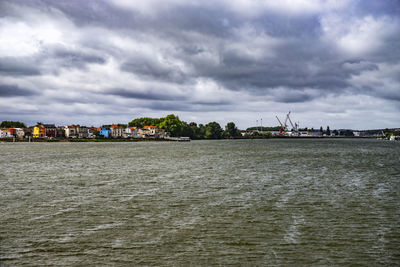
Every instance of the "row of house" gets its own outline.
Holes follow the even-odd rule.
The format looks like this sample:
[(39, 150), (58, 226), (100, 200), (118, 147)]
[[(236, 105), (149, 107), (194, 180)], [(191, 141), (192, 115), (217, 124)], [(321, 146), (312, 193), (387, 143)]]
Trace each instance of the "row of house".
[(144, 126), (143, 128), (131, 127), (125, 127), (117, 125), (113, 125), (109, 127), (103, 127), (98, 129), (99, 135), (105, 138), (149, 138), (162, 139), (167, 137), (164, 129), (160, 129), (156, 126)]
[(167, 137), (164, 129), (160, 129), (156, 126), (144, 126), (143, 128), (131, 127), (123, 127), (123, 126), (114, 124), (110, 126), (94, 127), (90, 127), (78, 125), (56, 126), (53, 124), (41, 124), (28, 128), (6, 128), (0, 130), (0, 138), (13, 138), (11, 137), (22, 138), (30, 136), (34, 138), (145, 138), (162, 139)]
[(5, 128), (0, 130), (0, 138), (9, 138), (14, 137), (23, 138), (25, 135), (25, 130), (22, 128)]

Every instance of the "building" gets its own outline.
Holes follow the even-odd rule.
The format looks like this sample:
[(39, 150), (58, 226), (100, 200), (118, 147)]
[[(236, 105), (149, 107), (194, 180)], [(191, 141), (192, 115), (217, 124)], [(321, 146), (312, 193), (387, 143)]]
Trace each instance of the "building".
[(61, 138), (65, 138), (66, 137), (65, 134), (65, 127), (63, 126), (58, 126), (57, 129), (57, 137)]
[(116, 138), (121, 138), (125, 137), (125, 128), (121, 126), (113, 124), (110, 128), (111, 132), (111, 137)]
[(299, 131), (299, 136), (304, 137), (305, 137), (309, 136), (309, 132), (307, 131)]
[(164, 129), (160, 129), (156, 126), (144, 126), (143, 128), (138, 130), (138, 135), (142, 138), (158, 139), (162, 139), (166, 137), (165, 131)]
[(33, 135), (33, 127), (28, 127), (30, 128), (23, 128), (24, 134), (25, 137), (29, 137)]
[(105, 138), (110, 138), (111, 136), (111, 129), (107, 127), (102, 127), (102, 129), (100, 131), (99, 135)]
[(33, 131), (33, 137), (36, 138), (42, 138), (46, 136), (46, 129), (44, 125), (36, 125), (38, 126), (34, 126)]
[(43, 125), (45, 128), (45, 136), (48, 137), (57, 137), (57, 129), (55, 125), (53, 124), (43, 124)]
[(129, 138), (141, 138), (141, 137), (138, 133), (138, 128), (136, 127), (128, 127), (126, 128), (125, 129), (125, 136)]
[(89, 131), (88, 127), (84, 126), (81, 126), (77, 125), (76, 131), (77, 131), (78, 138), (88, 138), (89, 136)]
[(308, 135), (314, 137), (318, 137), (323, 136), (323, 132), (317, 131), (310, 131), (309, 130)]
[[(89, 128), (85, 126), (75, 125), (69, 125), (64, 127), (65, 135), (66, 138), (91, 138), (94, 132), (89, 130)], [(90, 133), (88, 132), (90, 131)]]
[(0, 138), (6, 138), (13, 137), (12, 132), (11, 133), (10, 128), (5, 128), (7, 129), (1, 129), (0, 132)]
[(97, 132), (97, 128), (95, 127), (87, 127), (88, 133), (88, 138), (94, 138), (96, 137), (95, 132), (96, 130)]
[(70, 126), (66, 126), (64, 127), (65, 137), (68, 138), (76, 138), (78, 137), (77, 128), (80, 126), (78, 125), (68, 125)]
[(24, 129), (20, 128), (15, 128), (16, 132), (15, 136), (22, 139), (23, 137), (24, 139), (25, 134)]

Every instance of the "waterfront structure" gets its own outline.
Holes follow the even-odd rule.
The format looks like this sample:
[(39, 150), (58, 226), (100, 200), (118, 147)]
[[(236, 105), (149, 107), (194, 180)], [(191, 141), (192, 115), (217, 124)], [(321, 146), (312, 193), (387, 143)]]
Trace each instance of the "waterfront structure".
[(136, 127), (127, 127), (125, 130), (125, 136), (129, 138), (129, 137), (132, 138), (141, 138), (141, 137), (138, 132), (138, 128)]
[(57, 137), (57, 129), (55, 125), (53, 124), (43, 124), (43, 125), (45, 128), (45, 136), (48, 137)]
[(15, 136), (19, 138), (24, 138), (25, 134), (24, 129), (20, 128), (15, 128), (16, 132), (16, 135)]
[(78, 126), (77, 128), (77, 132), (78, 138), (88, 138), (89, 136), (89, 131), (88, 127), (84, 126), (82, 126), (76, 125)]
[(93, 138), (95, 137), (94, 132), (96, 129), (95, 127), (87, 127), (87, 138)]
[(14, 128), (9, 128), (9, 131), (11, 136), (16, 137), (17, 133), (16, 129)]
[(125, 132), (125, 128), (121, 126), (113, 124), (110, 128), (111, 132), (111, 137), (116, 138), (121, 138), (126, 136), (124, 136)]
[(13, 135), (11, 133), (10, 128), (5, 128), (7, 129), (2, 129), (0, 132), (0, 137), (2, 138), (6, 138), (13, 137)]
[(65, 135), (66, 138), (92, 138), (93, 134), (93, 130), (90, 130), (89, 127), (85, 126), (75, 125), (69, 125), (64, 127)]
[(24, 133), (24, 137), (28, 137), (33, 135), (33, 127), (28, 127), (30, 128), (23, 128)]
[(63, 126), (58, 126), (56, 130), (57, 132), (57, 137), (63, 138), (67, 137), (65, 135), (65, 127)]
[(299, 136), (304, 137), (305, 137), (309, 136), (309, 132), (307, 131), (299, 131)]
[(166, 136), (165, 131), (164, 129), (160, 129), (156, 126), (144, 126), (144, 127), (138, 130), (138, 135), (142, 138), (148, 138), (152, 139), (159, 138), (165, 138)]
[(33, 131), (33, 137), (36, 138), (42, 138), (46, 136), (46, 127), (45, 129), (44, 125), (36, 125), (38, 126), (34, 126)]
[(100, 131), (99, 135), (105, 138), (110, 138), (111, 136), (111, 129), (107, 127), (102, 127), (102, 129)]
[(317, 131), (309, 131), (309, 136), (313, 136), (314, 137), (319, 136), (323, 136), (323, 132)]
[(80, 126), (78, 125), (69, 125), (64, 127), (65, 135), (66, 138), (77, 138), (77, 130), (76, 128)]

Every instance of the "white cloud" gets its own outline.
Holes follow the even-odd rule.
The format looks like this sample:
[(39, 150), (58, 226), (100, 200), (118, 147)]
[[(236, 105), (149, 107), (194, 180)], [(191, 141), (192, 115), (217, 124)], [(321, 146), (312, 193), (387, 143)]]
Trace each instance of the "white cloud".
[(274, 49), (283, 43), (283, 41), (277, 38), (270, 36), (261, 30), (257, 29), (253, 26), (247, 24), (238, 28), (234, 28), (232, 32), (233, 32), (234, 38), (231, 42), (227, 42), (224, 47), (226, 52), (234, 54), (241, 58), (246, 59), (257, 61), (262, 59), (266, 57), (272, 57), (276, 56)]
[(370, 15), (360, 18), (351, 18), (344, 16), (340, 16), (336, 14), (332, 14), (321, 17), (321, 24), (323, 33), (323, 37), (327, 42), (335, 44), (338, 49), (351, 56), (358, 56), (367, 55), (376, 51), (377, 51), (383, 47), (387, 38), (399, 33), (399, 23), (397, 19), (393, 19), (386, 16), (376, 18)]
[(224, 4), (230, 9), (239, 14), (245, 16), (257, 16), (267, 11), (272, 12), (277, 12), (282, 14), (297, 15), (303, 15), (320, 13), (343, 9), (343, 8), (347, 7), (350, 1), (348, 0), (281, 0), (277, 1), (271, 0), (223, 0)]
[(144, 1), (136, 0), (130, 1), (132, 0), (111, 0), (110, 2), (119, 8), (126, 9), (141, 13), (141, 14), (146, 15), (152, 16), (156, 15), (160, 12), (166, 11), (166, 10), (174, 8), (178, 6), (191, 5), (200, 4), (194, 0), (148, 0)]
[(386, 99), (400, 101), (400, 64), (377, 63), (378, 68), (363, 71), (357, 75), (351, 75), (350, 82), (354, 87), (359, 89), (361, 93), (372, 95)]
[(272, 0), (206, 0), (202, 1), (190, 0), (149, 0), (145, 1), (133, 0), (111, 0), (111, 2), (119, 8), (131, 10), (140, 13), (144, 15), (153, 16), (171, 9), (184, 6), (199, 6), (211, 8), (221, 8), (229, 10), (241, 16), (248, 17), (258, 16), (266, 12), (277, 12), (282, 14), (297, 15), (305, 15), (340, 10), (346, 8), (351, 1), (349, 0), (282, 0), (278, 1)]
[(44, 23), (40, 25), (29, 25), (28, 23), (3, 19), (0, 22), (0, 56), (19, 57), (30, 56), (41, 51), (45, 45), (56, 44), (62, 42), (62, 32), (54, 25), (50, 23)]

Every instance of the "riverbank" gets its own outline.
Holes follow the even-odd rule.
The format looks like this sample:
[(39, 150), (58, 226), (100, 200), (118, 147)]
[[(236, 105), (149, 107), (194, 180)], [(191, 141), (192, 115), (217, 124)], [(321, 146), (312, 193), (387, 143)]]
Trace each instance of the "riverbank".
[(72, 139), (44, 138), (35, 138), (29, 139), (25, 138), (21, 139), (15, 138), (1, 138), (0, 142), (33, 142), (37, 143), (50, 142), (148, 142), (153, 141), (158, 142), (173, 141), (175, 140), (159, 139), (123, 139), (125, 138), (117, 139), (118, 138), (112, 139), (94, 139), (96, 138), (90, 139)]
[[(65, 138), (30, 138), (32, 139), (25, 138), (21, 139), (17, 138), (1, 138), (0, 142), (184, 142), (190, 141), (190, 139), (184, 138), (185, 139), (179, 138), (157, 139), (126, 138), (112, 138), (108, 139), (104, 138), (86, 138), (77, 139), (73, 138), (69, 139)], [(362, 137), (358, 136), (275, 136), (269, 137), (257, 136), (252, 137), (239, 137), (229, 138), (230, 140), (263, 139), (346, 139), (375, 139), (378, 137), (370, 136), (366, 136)]]

